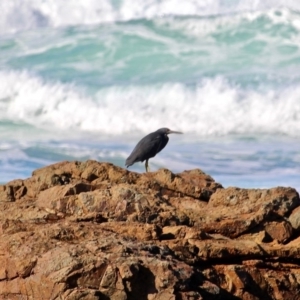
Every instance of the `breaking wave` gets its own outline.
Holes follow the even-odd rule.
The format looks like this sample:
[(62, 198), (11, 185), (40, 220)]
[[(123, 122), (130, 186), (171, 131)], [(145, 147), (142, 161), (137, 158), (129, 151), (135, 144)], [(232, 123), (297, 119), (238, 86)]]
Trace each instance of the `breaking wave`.
[(107, 22), (126, 21), (140, 19), (150, 19), (168, 16), (206, 16), (230, 14), (248, 11), (264, 11), (273, 8), (281, 8), (286, 7), (293, 10), (300, 10), (300, 3), (295, 0), (270, 0), (266, 1), (246, 0), (237, 0), (233, 1), (219, 0), (198, 1), (194, 0), (188, 0), (183, 2), (179, 0), (167, 0), (165, 1), (153, 0), (146, 1), (142, 0), (123, 0), (119, 1), (109, 0), (77, 0), (79, 1), (67, 0), (63, 1), (57, 0), (10, 0), (8, 4), (5, 0), (0, 2), (1, 19), (0, 20), (0, 33), (5, 33), (31, 29), (39, 27), (55, 27), (77, 25), (98, 24)]
[(73, 85), (49, 82), (27, 72), (8, 71), (10, 72), (0, 72), (0, 118), (10, 123), (28, 124), (37, 128), (69, 130), (76, 130), (80, 132), (95, 132), (110, 135), (119, 135), (130, 132), (148, 132), (164, 126), (196, 134), (200, 136), (213, 136), (233, 134), (282, 134), (292, 136), (300, 136), (300, 85), (293, 85), (276, 90), (260, 91), (246, 90), (232, 84), (221, 77), (202, 79), (197, 85), (192, 87), (181, 83), (170, 83), (140, 86), (130, 85), (126, 87), (122, 86), (116, 86), (100, 89), (96, 95), (89, 95), (85, 90), (80, 90)]

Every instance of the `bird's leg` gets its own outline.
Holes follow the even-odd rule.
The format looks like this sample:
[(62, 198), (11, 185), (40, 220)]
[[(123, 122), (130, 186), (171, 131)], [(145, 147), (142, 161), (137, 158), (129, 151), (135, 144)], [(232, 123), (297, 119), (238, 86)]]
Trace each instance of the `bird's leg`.
[(145, 163), (146, 172), (149, 172), (150, 170), (148, 163), (148, 158)]

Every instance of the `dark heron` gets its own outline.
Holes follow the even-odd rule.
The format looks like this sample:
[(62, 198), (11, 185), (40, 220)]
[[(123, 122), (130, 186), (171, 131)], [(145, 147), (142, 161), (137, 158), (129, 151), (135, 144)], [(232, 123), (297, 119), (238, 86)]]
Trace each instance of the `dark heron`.
[(153, 157), (163, 149), (167, 144), (169, 140), (168, 134), (174, 133), (179, 134), (183, 133), (178, 131), (173, 131), (167, 128), (161, 128), (156, 131), (149, 134), (140, 140), (130, 155), (126, 160), (125, 165), (128, 167), (132, 165), (137, 162), (141, 162), (146, 161), (145, 164), (146, 172), (149, 172), (148, 160)]

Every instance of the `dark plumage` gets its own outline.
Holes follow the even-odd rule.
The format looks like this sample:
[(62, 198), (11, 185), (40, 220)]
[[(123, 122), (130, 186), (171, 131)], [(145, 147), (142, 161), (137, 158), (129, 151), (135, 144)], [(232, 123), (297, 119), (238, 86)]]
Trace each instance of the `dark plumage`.
[(146, 172), (150, 171), (148, 165), (148, 160), (153, 157), (163, 149), (167, 144), (169, 140), (168, 134), (175, 133), (180, 134), (183, 132), (173, 131), (167, 128), (161, 128), (156, 131), (149, 134), (140, 140), (130, 155), (126, 160), (125, 165), (128, 167), (132, 165), (137, 162), (141, 162), (146, 161), (145, 164)]

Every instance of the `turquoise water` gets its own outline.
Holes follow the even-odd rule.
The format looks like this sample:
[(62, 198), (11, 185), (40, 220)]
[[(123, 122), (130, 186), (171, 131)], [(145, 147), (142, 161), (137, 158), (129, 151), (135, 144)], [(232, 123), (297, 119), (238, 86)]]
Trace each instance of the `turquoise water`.
[[(58, 0), (34, 1), (14, 0), (9, 7), (0, 4), (4, 16), (0, 21), (0, 182), (28, 177), (34, 169), (56, 161), (93, 159), (112, 162), (121, 166), (138, 140), (148, 133), (162, 127), (184, 131), (184, 136), (171, 136), (167, 148), (150, 162), (151, 170), (166, 167), (176, 172), (199, 167), (225, 186), (255, 187), (292, 186), (300, 189), (300, 8), (297, 1), (286, 3), (278, 1), (211, 1), (201, 5), (193, 1), (182, 2), (170, 1), (112, 1), (64, 2), (64, 7)], [(136, 164), (130, 168), (141, 173), (143, 164)]]

